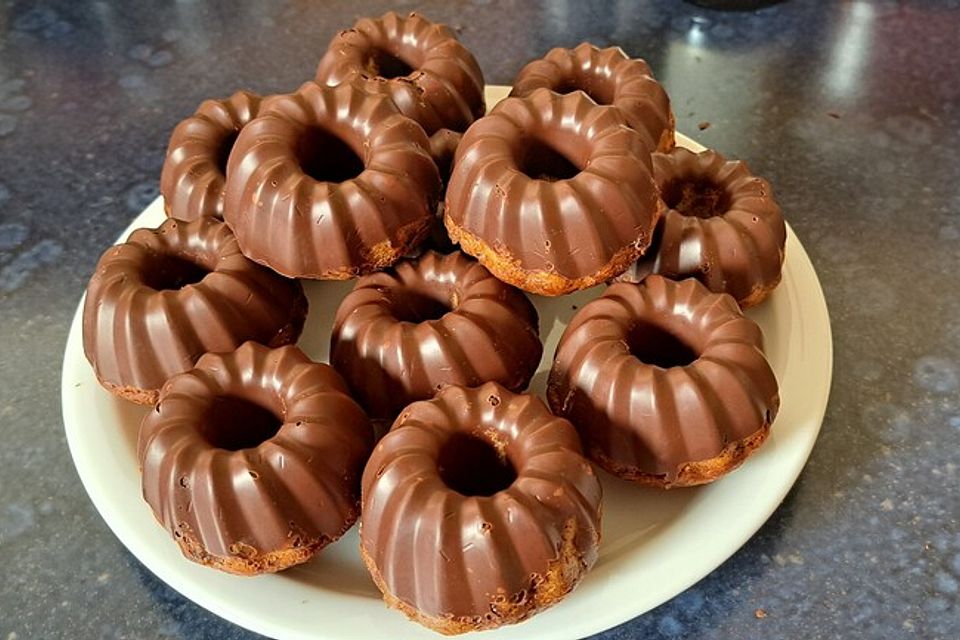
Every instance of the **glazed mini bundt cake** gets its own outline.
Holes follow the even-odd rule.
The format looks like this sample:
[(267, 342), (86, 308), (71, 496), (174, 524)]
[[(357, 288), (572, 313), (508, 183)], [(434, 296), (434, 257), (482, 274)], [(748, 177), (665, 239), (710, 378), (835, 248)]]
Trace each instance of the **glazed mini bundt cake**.
[(393, 269), (360, 278), (352, 292), (345, 297), (338, 308), (331, 337), (331, 363), (343, 375), (367, 412), (375, 419), (392, 421), (403, 407), (416, 400), (431, 398), (440, 387), (452, 384), (473, 386), (494, 380), (515, 391), (525, 390), (538, 365), (542, 354), (536, 310), (523, 293), (497, 280), (486, 268), (458, 251), (445, 256), (429, 250), (417, 259), (403, 261)]
[(744, 161), (727, 161), (719, 152), (709, 150), (697, 153), (679, 147), (667, 154), (653, 154), (654, 177), (668, 209), (661, 221), (650, 250), (618, 279), (637, 283), (650, 272), (674, 279), (696, 277), (712, 291), (731, 294), (743, 308), (759, 304), (775, 289), (781, 278), (786, 236), (784, 218), (767, 181), (752, 174)]
[(542, 87), (563, 94), (579, 90), (584, 92), (600, 105), (611, 105), (619, 109), (626, 119), (628, 125), (640, 133), (650, 150), (669, 151), (674, 145), (674, 118), (667, 93), (655, 79), (647, 63), (641, 59), (632, 59), (619, 47), (599, 48), (588, 43), (583, 43), (573, 49), (553, 48), (544, 58), (528, 63), (515, 78), (511, 95), (523, 97)]
[(361, 556), (388, 605), (438, 632), (451, 634), (492, 628), (522, 620), (559, 601), (574, 588), (597, 559), (600, 533), (601, 487), (589, 462), (583, 458), (576, 432), (567, 420), (552, 415), (540, 399), (530, 395), (516, 395), (494, 382), (475, 388), (447, 387), (431, 400), (414, 403), (404, 410), (387, 435), (377, 445), (365, 469), (362, 482)]
[(311, 362), (295, 345), (272, 349), (250, 342), (229, 353), (204, 355), (193, 369), (171, 379), (162, 390), (156, 409), (145, 416), (139, 435), (138, 458), (142, 471), (143, 496), (160, 522), (190, 560), (231, 573), (245, 575), (279, 571), (308, 560), (323, 548), (343, 535), (359, 516), (360, 477), (373, 443), (373, 431), (362, 409), (347, 393), (346, 385), (330, 366)]
[(204, 101), (193, 115), (178, 124), (171, 135), (161, 175), (160, 190), (164, 200), (164, 210), (168, 217), (190, 220), (203, 216), (222, 218), (227, 160), (240, 130), (257, 115), (262, 98), (254, 93), (240, 91), (225, 99), (212, 99)]
[(627, 480), (665, 488), (688, 486), (710, 482), (738, 466), (765, 440), (780, 405), (776, 378), (762, 351), (762, 332), (757, 324), (744, 316), (731, 296), (712, 293), (694, 278), (678, 282), (651, 275), (642, 284), (617, 283), (579, 310), (561, 337), (549, 378), (547, 395), (552, 411), (571, 420), (582, 437), (587, 454), (606, 470)]
[(302, 329), (309, 305), (300, 283), (280, 276), (244, 258), (234, 235), (224, 223), (212, 217), (202, 217), (190, 222), (169, 218), (157, 229), (138, 229), (122, 244), (110, 248), (102, 255), (87, 288), (83, 314), (83, 350), (101, 384), (115, 395), (142, 404), (154, 404), (165, 381), (174, 375), (189, 370), (203, 353), (231, 351), (251, 339), (273, 347), (296, 342)]
[(444, 128), (461, 132), (485, 112), (483, 74), (475, 58), (457, 39), (453, 31), (444, 25), (434, 23), (415, 13), (403, 16), (391, 11), (378, 18), (362, 18), (350, 29), (342, 31), (334, 37), (319, 65), (316, 77), (317, 82), (328, 85), (359, 81), (370, 91), (388, 96), (405, 115), (419, 122), (430, 137)]
[(615, 107), (599, 106), (580, 91), (565, 96), (541, 88), (525, 98), (507, 98), (468, 129), (457, 151), (454, 170), (446, 194), (445, 222), (451, 239), (465, 252), (474, 256), (501, 280), (529, 292), (553, 297), (599, 284), (625, 271), (649, 245), (662, 207), (651, 173), (650, 150)]
[(387, 97), (369, 93), (355, 83), (328, 88), (309, 81), (293, 94), (273, 97), (263, 104), (259, 115), (240, 132), (228, 164), (225, 215), (247, 257), (291, 278), (346, 279), (389, 266), (424, 240), (434, 219), (440, 186), (438, 171), (430, 155), (428, 141), (420, 125), (401, 114)]

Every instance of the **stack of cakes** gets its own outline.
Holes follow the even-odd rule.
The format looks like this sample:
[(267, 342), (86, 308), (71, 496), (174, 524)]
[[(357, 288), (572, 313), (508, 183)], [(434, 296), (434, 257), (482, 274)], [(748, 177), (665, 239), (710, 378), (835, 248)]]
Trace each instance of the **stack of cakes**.
[[(510, 96), (485, 115), (483, 76), (475, 58), (446, 26), (390, 12), (377, 19), (365, 18), (333, 38), (312, 79), (291, 94), (262, 97), (243, 90), (224, 100), (208, 100), (174, 129), (160, 180), (167, 220), (156, 229), (140, 229), (104, 253), (88, 286), (84, 310), (84, 350), (102, 386), (122, 398), (154, 407), (140, 426), (138, 451), (144, 497), (188, 559), (242, 575), (278, 571), (308, 560), (360, 520), (360, 555), (388, 604), (438, 632), (457, 633), (518, 622), (564, 598), (595, 564), (600, 543), (601, 487), (592, 462), (626, 480), (667, 488), (712, 482), (741, 463), (766, 437), (779, 405), (777, 383), (763, 354), (761, 331), (740, 309), (761, 302), (777, 286), (783, 262), (785, 225), (767, 182), (711, 150), (697, 155), (676, 147), (669, 99), (644, 62), (614, 48), (555, 49), (521, 69)], [(553, 357), (545, 402), (525, 392), (543, 357), (537, 309), (526, 295), (559, 296), (616, 280), (571, 320)], [(309, 310), (300, 279), (341, 280), (358, 279), (338, 308), (330, 339), (330, 365), (314, 362), (296, 346)]]

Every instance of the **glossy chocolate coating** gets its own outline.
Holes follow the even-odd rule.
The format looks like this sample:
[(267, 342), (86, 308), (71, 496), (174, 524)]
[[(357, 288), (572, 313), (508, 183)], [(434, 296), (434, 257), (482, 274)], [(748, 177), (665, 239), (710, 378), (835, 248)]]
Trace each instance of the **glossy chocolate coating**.
[(228, 163), (225, 209), (225, 220), (233, 229), (245, 255), (287, 276), (322, 279), (345, 279), (388, 266), (422, 242), (434, 218), (441, 181), (429, 151), (429, 142), (420, 125), (400, 113), (387, 97), (368, 93), (359, 85), (322, 86), (308, 81), (294, 94), (273, 97), (263, 103), (260, 114), (241, 131)]
[(650, 150), (635, 131), (627, 127), (619, 109), (597, 105), (580, 91), (563, 96), (542, 88), (525, 98), (507, 98), (467, 130), (459, 146), (446, 197), (445, 221), (451, 238), (490, 269), (498, 278), (525, 290), (546, 295), (559, 295), (598, 284), (622, 272), (647, 248), (662, 206), (651, 175)]
[(163, 199), (166, 216), (187, 220), (203, 216), (222, 218), (227, 158), (239, 131), (257, 115), (261, 100), (259, 95), (240, 90), (225, 100), (205, 100), (192, 116), (180, 122), (172, 133), (161, 175), (160, 189)]
[(772, 189), (767, 181), (752, 174), (744, 161), (727, 161), (721, 154), (710, 150), (696, 154), (680, 147), (667, 154), (653, 154), (654, 177), (668, 208), (658, 227), (654, 243), (646, 254), (618, 279), (636, 283), (651, 272), (675, 279), (695, 277), (714, 292), (731, 294), (744, 309), (763, 301), (780, 282), (787, 231), (781, 210), (773, 198)]
[(428, 237), (420, 248), (424, 250), (431, 249), (444, 253), (449, 253), (458, 249), (451, 241), (445, 226), (443, 217), (444, 205), (443, 201), (453, 166), (456, 151), (462, 138), (462, 134), (448, 129), (441, 129), (430, 137), (431, 153), (440, 173), (443, 186), (441, 193), (441, 200), (438, 205), (437, 214)]
[(445, 25), (434, 23), (413, 12), (405, 17), (391, 11), (376, 19), (362, 18), (350, 29), (342, 31), (334, 37), (319, 65), (316, 77), (317, 82), (331, 86), (345, 82), (362, 81), (369, 91), (388, 96), (404, 114), (419, 122), (430, 136), (443, 127), (461, 132), (485, 112), (483, 74), (475, 58), (457, 39), (455, 33)]
[(84, 351), (99, 380), (114, 392), (144, 404), (153, 404), (163, 383), (174, 375), (190, 369), (204, 352), (230, 352), (249, 339), (275, 347), (295, 342), (303, 326), (308, 304), (301, 285), (248, 261), (241, 253), (235, 236), (224, 223), (210, 216), (187, 222), (170, 218), (157, 229), (138, 229), (122, 244), (110, 248), (101, 256), (87, 289), (83, 314)]
[(441, 129), (433, 134), (430, 138), (430, 145), (431, 155), (436, 163), (444, 185), (448, 182), (457, 149), (462, 138), (462, 134), (449, 129)]
[[(567, 595), (597, 559), (600, 530), (601, 487), (589, 462), (582, 455), (576, 432), (567, 420), (552, 415), (540, 399), (530, 395), (515, 395), (493, 382), (476, 388), (447, 387), (432, 400), (414, 403), (404, 410), (387, 435), (376, 446), (363, 474), (361, 550), (369, 570), (389, 603), (420, 622), (445, 633), (488, 628), (521, 620)], [(513, 482), (490, 495), (465, 495), (449, 487), (443, 475), (451, 440), (464, 437), (478, 439), (513, 471)], [(488, 464), (470, 469), (480, 475), (499, 470)]]
[(410, 402), (432, 397), (438, 388), (451, 384), (473, 386), (494, 380), (514, 391), (525, 389), (539, 364), (542, 352), (536, 310), (523, 293), (497, 280), (481, 265), (458, 251), (445, 256), (429, 250), (417, 259), (403, 261), (392, 270), (369, 275), (360, 279), (338, 308), (331, 338), (331, 362), (346, 379), (357, 397), (373, 418), (392, 420)]
[[(628, 479), (664, 486), (685, 485), (684, 466), (723, 457), (727, 449), (756, 435), (764, 436), (779, 408), (778, 384), (762, 350), (762, 332), (757, 324), (744, 316), (731, 296), (712, 293), (693, 278), (678, 282), (651, 275), (642, 284), (618, 283), (609, 287), (602, 296), (584, 306), (574, 317), (559, 342), (548, 384), (548, 400), (553, 411), (570, 419), (578, 429), (589, 456), (610, 471)], [(736, 467), (749, 451), (729, 462)]]
[(632, 59), (619, 47), (599, 48), (588, 43), (583, 43), (573, 49), (553, 48), (544, 58), (528, 63), (515, 78), (511, 95), (523, 97), (542, 87), (561, 93), (582, 90), (598, 104), (615, 106), (622, 112), (629, 126), (638, 132), (651, 150), (666, 151), (674, 147), (674, 119), (666, 91), (655, 79), (647, 63), (641, 59)]
[[(294, 345), (272, 350), (250, 341), (231, 353), (204, 355), (193, 369), (170, 380), (162, 390), (157, 408), (146, 415), (141, 427), (138, 448), (144, 498), (189, 559), (226, 571), (244, 574), (277, 571), (308, 559), (325, 545), (338, 539), (358, 517), (360, 477), (373, 443), (372, 429), (360, 406), (350, 398), (343, 380), (329, 365), (314, 363)], [(274, 415), (280, 428), (259, 442), (250, 442), (249, 423), (238, 414), (236, 422), (220, 426), (222, 434), (211, 434), (211, 422), (219, 418), (212, 410), (240, 398)], [(247, 440), (248, 448), (221, 447), (216, 437), (230, 441)]]

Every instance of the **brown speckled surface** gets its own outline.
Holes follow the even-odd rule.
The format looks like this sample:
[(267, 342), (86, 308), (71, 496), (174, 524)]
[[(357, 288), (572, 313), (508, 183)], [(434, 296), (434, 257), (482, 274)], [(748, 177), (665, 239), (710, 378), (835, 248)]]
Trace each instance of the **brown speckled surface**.
[(629, 53), (644, 57), (670, 92), (679, 129), (735, 158), (747, 158), (753, 171), (771, 180), (788, 220), (812, 255), (831, 310), (836, 357), (833, 391), (824, 426), (810, 463), (780, 509), (746, 546), (695, 587), (646, 615), (603, 634), (600, 638), (955, 638), (960, 636), (960, 504), (956, 453), (960, 447), (960, 132), (960, 59), (954, 50), (960, 27), (960, 4), (955, 0), (818, 3), (790, 0), (755, 13), (721, 13), (670, 0), (603, 2), (262, 2), (92, 2), (0, 1), (0, 458), (0, 640), (32, 638), (251, 638), (249, 634), (190, 603), (159, 582), (127, 552), (94, 511), (69, 460), (59, 409), (59, 363), (70, 319), (99, 253), (156, 194), (164, 150), (172, 127), (209, 96), (225, 96), (242, 87), (262, 93), (292, 90), (312, 75), (329, 36), (361, 15), (416, 8), (453, 25), (477, 56), (489, 83), (507, 83), (526, 61), (555, 46), (620, 43)]

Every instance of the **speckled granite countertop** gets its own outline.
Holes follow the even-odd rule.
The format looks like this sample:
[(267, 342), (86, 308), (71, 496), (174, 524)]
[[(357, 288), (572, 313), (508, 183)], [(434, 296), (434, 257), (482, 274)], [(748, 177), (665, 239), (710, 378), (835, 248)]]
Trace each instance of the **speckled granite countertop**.
[(790, 222), (812, 255), (831, 311), (835, 346), (835, 383), (823, 430), (808, 466), (782, 506), (750, 542), (702, 582), (648, 614), (598, 636), (605, 638), (960, 638), (960, 481), (960, 280), (960, 59), (955, 48), (960, 29), (960, 5), (957, 1), (812, 3), (794, 0), (754, 13), (717, 13), (678, 2), (494, 2), (154, 2), (39, 2), (0, 3), (0, 561), (0, 640), (32, 638), (248, 638), (252, 635), (198, 608), (155, 579), (112, 535), (81, 488), (66, 446), (59, 406), (59, 371), (69, 322), (98, 255), (154, 196), (169, 131), (205, 97), (227, 95), (240, 86), (266, 93), (289, 91), (311, 75), (330, 35), (359, 16), (415, 8), (458, 29), (492, 83), (508, 83), (523, 63), (556, 45), (619, 43), (630, 53), (647, 59), (673, 98), (679, 129), (733, 156), (742, 157), (773, 183)]

